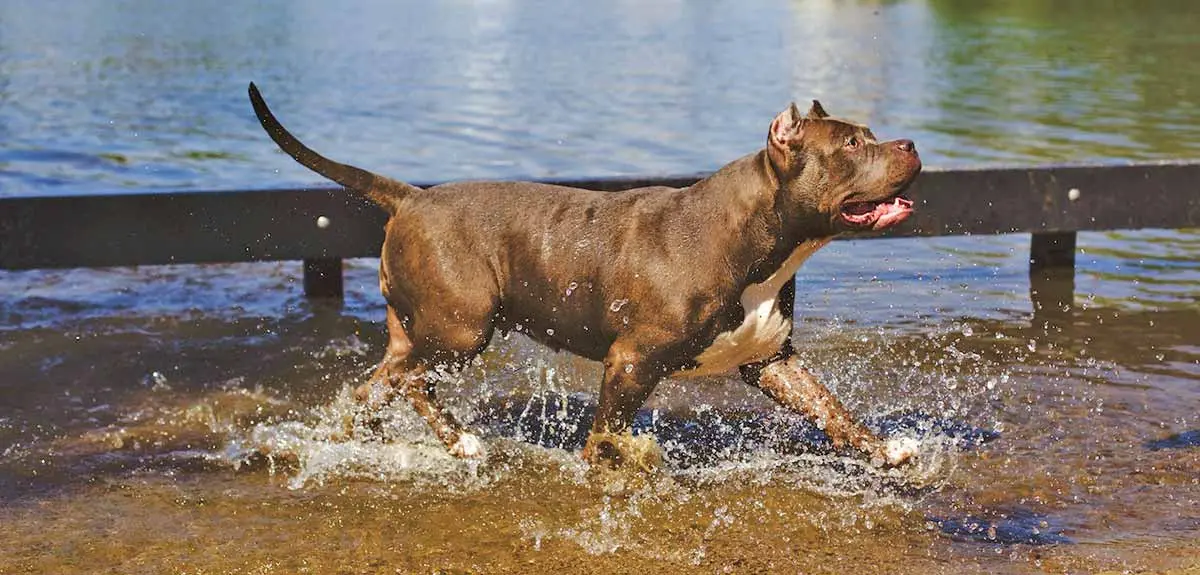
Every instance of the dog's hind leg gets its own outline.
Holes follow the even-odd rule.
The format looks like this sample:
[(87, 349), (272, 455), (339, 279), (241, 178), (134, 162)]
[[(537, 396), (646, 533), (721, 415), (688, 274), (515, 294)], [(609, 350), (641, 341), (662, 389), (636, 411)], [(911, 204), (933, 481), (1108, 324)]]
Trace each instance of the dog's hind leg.
[(434, 360), (452, 367), (468, 364), (483, 348), (490, 337), (491, 329), (474, 329), (459, 327), (439, 330), (436, 339), (428, 336), (413, 339), (405, 328), (397, 311), (390, 304), (387, 311), (388, 346), (384, 357), (369, 380), (355, 391), (355, 397), (371, 410), (379, 409), (394, 399), (397, 394), (403, 394), (417, 413), (427, 422), (434, 433), (453, 455), (466, 458), (474, 458), (483, 456), (483, 447), (478, 437), (463, 430), (462, 426), (445, 410), (436, 395), (434, 382), (426, 375)]
[(441, 404), (437, 399), (434, 384), (422, 373), (410, 372), (406, 381), (402, 383), (404, 392), (414, 410), (425, 419), (434, 433), (454, 456), (467, 459), (480, 458), (485, 455), (482, 443), (477, 436), (465, 430)]
[(411, 354), (413, 345), (400, 320), (395, 309), (389, 305), (387, 311), (388, 344), (384, 356), (367, 382), (356, 388), (354, 395), (356, 399), (372, 408), (377, 409), (390, 402), (395, 394), (395, 384), (404, 373), (404, 367)]

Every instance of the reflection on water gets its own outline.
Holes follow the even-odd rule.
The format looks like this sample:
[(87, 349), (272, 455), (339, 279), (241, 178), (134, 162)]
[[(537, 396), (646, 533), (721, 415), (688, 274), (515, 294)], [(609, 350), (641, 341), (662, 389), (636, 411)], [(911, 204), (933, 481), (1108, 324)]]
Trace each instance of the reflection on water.
[[(815, 429), (776, 410), (735, 378), (663, 383), (640, 420), (667, 445), (667, 466), (655, 476), (597, 475), (573, 454), (595, 397), (598, 366), (514, 339), (499, 342), (471, 371), (439, 388), (457, 414), (483, 432), (492, 458), (476, 467), (448, 458), (407, 407), (389, 412), (385, 438), (346, 435), (347, 389), (364, 380), (385, 344), (374, 259), (348, 261), (346, 303), (338, 308), (304, 300), (295, 262), (0, 273), (0, 554), (0, 572), (696, 572), (1085, 572), (1200, 568), (1200, 450), (1196, 446), (1200, 342), (1200, 239), (1193, 230), (1080, 234), (1075, 309), (1065, 313), (1030, 306), (1026, 236), (837, 242), (816, 255), (799, 276), (797, 343), (803, 358), (853, 411), (886, 432), (919, 435), (929, 448), (915, 470), (880, 472), (827, 449)], [(334, 156), (417, 181), (483, 177), (683, 173), (709, 169), (760, 145), (767, 120), (788, 100), (818, 97), (835, 113), (871, 122), (879, 134), (913, 137), (930, 165), (1187, 158), (1200, 152), (1198, 13), (1186, 0), (1134, 3), (906, 1), (736, 3), (364, 2), (337, 12), (311, 1), (224, 4), (12, 0), (0, 4), (0, 195), (147, 189), (265, 187), (318, 181), (274, 150), (250, 116), (243, 89), (254, 78), (297, 132)]]
[(1102, 234), (1089, 234), (1079, 257), (1086, 269), (1079, 286), (1086, 292), (1094, 285), (1100, 293), (1089, 297), (1089, 301), (1102, 306), (1141, 309), (1158, 309), (1195, 310), (1195, 303), (1200, 300), (1200, 284), (1195, 280), (1200, 274), (1200, 230), (1174, 230), (1170, 231), (1116, 232)]
[(967, 138), (971, 143), (954, 156), (965, 160), (1025, 162), (1032, 158), (1063, 162), (1108, 158), (1141, 159), (1195, 156), (1200, 112), (1200, 67), (1176, 59), (1174, 55), (1200, 47), (1194, 31), (1200, 24), (1200, 16), (1189, 1), (1179, 0), (1147, 4), (1090, 2), (1083, 0), (1050, 3), (1019, 2), (1004, 6), (933, 0), (941, 25), (936, 28), (947, 64), (936, 93), (944, 119), (935, 129), (957, 140)]
[(712, 169), (761, 145), (767, 122), (790, 99), (820, 98), (833, 113), (869, 122), (881, 136), (910, 136), (930, 165), (1187, 158), (1200, 152), (1200, 64), (1194, 60), (1200, 17), (1187, 0), (1165, 0), (1147, 4), (1072, 2), (979, 5), (957, 0), (894, 2), (767, 1), (749, 9), (740, 2), (563, 3), (557, 2), (362, 2), (337, 12), (310, 1), (216, 6), (124, 0), (98, 5), (78, 0), (57, 3), (51, 11), (31, 0), (12, 0), (0, 7), (0, 194), (79, 193), (134, 188), (237, 188), (320, 182), (317, 177), (286, 160), (265, 141), (246, 104), (245, 85), (255, 79), (295, 132), (332, 154), (414, 182), (484, 177), (688, 173)]

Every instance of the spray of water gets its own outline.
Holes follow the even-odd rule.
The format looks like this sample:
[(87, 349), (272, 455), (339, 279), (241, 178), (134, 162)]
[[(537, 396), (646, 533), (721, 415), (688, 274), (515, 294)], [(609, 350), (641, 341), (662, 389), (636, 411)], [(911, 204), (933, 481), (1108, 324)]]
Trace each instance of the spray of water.
[[(740, 382), (669, 383), (635, 422), (635, 433), (654, 436), (664, 451), (664, 466), (654, 473), (597, 473), (578, 458), (595, 410), (595, 373), (585, 373), (567, 358), (523, 343), (505, 340), (461, 374), (436, 370), (430, 374), (453, 415), (484, 437), (490, 456), (486, 461), (464, 461), (450, 456), (422, 419), (402, 400), (366, 417), (351, 391), (370, 369), (344, 382), (333, 399), (308, 407), (235, 379), (198, 398), (158, 376), (148, 376), (145, 404), (124, 409), (120, 421), (65, 443), (77, 452), (96, 452), (97, 462), (122, 452), (136, 458), (161, 457), (230, 466), (249, 472), (264, 468), (294, 490), (316, 490), (348, 482), (379, 483), (452, 493), (485, 493), (534, 482), (553, 500), (558, 489), (582, 508), (567, 514), (533, 512), (519, 519), (520, 531), (536, 546), (549, 539), (567, 540), (594, 554), (624, 550), (676, 562), (695, 563), (704, 560), (706, 536), (731, 526), (752, 524), (768, 515), (825, 529), (868, 528), (883, 516), (913, 509), (927, 496), (953, 483), (963, 451), (993, 438), (986, 408), (1007, 389), (1009, 375), (971, 347), (969, 338), (988, 337), (977, 329), (952, 326), (923, 337), (906, 339), (835, 324), (810, 333), (801, 358), (867, 424), (889, 437), (904, 436), (919, 442), (920, 455), (910, 467), (882, 470), (855, 456), (833, 450), (822, 432), (799, 416), (776, 409)], [(643, 540), (649, 527), (673, 521), (683, 515), (695, 527), (674, 546), (659, 546)], [(318, 359), (370, 355), (371, 349), (355, 337), (332, 342), (313, 356)], [(812, 501), (808, 506), (772, 510), (766, 493), (780, 490)]]

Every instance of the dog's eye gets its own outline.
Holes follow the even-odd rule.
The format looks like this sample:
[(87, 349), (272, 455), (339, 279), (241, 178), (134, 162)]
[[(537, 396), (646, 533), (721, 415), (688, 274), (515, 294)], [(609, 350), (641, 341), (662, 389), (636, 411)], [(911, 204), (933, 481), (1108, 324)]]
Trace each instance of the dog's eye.
[(857, 137), (852, 136), (845, 142), (845, 147), (850, 150), (854, 150), (858, 148), (861, 142)]

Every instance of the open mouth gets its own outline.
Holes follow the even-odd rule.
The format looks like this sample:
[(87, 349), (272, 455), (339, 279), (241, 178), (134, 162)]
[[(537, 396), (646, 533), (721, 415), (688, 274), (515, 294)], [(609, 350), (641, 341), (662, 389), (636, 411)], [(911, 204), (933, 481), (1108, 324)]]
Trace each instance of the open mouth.
[(885, 200), (872, 202), (856, 202), (845, 204), (841, 211), (842, 218), (848, 223), (856, 227), (867, 228), (874, 230), (881, 230), (900, 223), (913, 212), (913, 202), (901, 195), (897, 195)]

